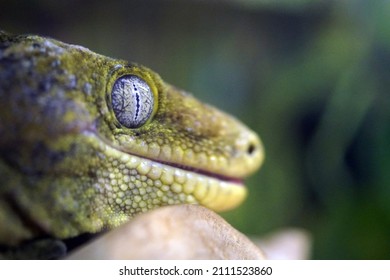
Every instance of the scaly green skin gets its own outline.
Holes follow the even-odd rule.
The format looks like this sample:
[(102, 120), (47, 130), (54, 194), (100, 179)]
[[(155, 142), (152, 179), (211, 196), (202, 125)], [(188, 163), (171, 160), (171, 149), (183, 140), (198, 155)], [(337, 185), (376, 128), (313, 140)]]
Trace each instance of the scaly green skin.
[[(166, 83), (154, 72), (139, 65), (98, 55), (85, 48), (37, 36), (14, 36), (0, 32), (0, 210), (0, 244), (16, 245), (23, 241), (44, 235), (49, 235), (58, 238), (66, 238), (85, 233), (93, 233), (120, 225), (135, 214), (164, 205), (183, 203), (199, 203), (217, 211), (235, 207), (245, 198), (246, 190), (238, 180), (252, 173), (259, 168), (263, 158), (263, 151), (259, 137), (234, 118), (212, 107), (198, 101), (189, 94)], [(111, 106), (111, 88), (118, 77), (129, 74), (136, 75), (147, 81), (156, 99), (153, 115), (146, 124), (136, 129), (124, 128), (116, 118)]]

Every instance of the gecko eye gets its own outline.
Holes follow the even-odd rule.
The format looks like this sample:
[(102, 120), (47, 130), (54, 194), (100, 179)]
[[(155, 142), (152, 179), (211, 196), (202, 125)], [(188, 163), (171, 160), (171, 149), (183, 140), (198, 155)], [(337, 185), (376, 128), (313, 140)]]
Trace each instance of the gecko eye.
[(138, 128), (147, 122), (152, 113), (154, 105), (154, 97), (152, 91), (147, 83), (139, 77), (134, 75), (126, 75), (117, 79), (114, 84), (112, 90), (112, 104), (113, 110), (118, 121), (124, 126), (128, 128)]

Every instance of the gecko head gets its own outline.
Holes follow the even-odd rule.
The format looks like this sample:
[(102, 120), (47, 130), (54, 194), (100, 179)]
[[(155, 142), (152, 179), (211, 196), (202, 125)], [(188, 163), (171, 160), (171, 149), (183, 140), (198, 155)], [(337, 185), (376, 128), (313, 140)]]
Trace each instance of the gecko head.
[(246, 196), (247, 191), (242, 180), (257, 170), (263, 162), (264, 154), (262, 143), (256, 134), (238, 120), (214, 107), (201, 102), (188, 93), (164, 82), (158, 75), (149, 69), (135, 64), (117, 64), (114, 70), (110, 72), (105, 93), (105, 105), (103, 109), (102, 120), (109, 128), (109, 134), (97, 133), (107, 144), (125, 158), (133, 163), (128, 167), (149, 182), (152, 188), (164, 189), (165, 202), (155, 200), (160, 204), (187, 203), (198, 203), (217, 211), (229, 210), (240, 204)]

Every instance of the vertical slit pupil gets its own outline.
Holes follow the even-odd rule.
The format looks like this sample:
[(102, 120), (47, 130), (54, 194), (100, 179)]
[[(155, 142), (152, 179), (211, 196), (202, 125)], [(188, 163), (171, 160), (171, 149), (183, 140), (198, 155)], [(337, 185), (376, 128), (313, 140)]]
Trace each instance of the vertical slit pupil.
[(134, 83), (133, 85), (136, 97), (136, 107), (135, 120), (137, 120), (139, 115), (140, 105), (140, 98), (138, 93), (138, 89), (136, 87)]

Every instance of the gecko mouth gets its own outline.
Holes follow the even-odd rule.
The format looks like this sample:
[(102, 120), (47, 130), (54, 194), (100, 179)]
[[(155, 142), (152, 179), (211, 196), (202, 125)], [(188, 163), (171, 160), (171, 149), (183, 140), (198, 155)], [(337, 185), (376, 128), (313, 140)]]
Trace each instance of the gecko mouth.
[[(246, 198), (247, 191), (243, 184), (242, 179), (211, 172), (185, 165), (158, 160), (130, 153), (122, 148), (114, 145), (95, 133), (91, 135), (104, 145), (104, 153), (109, 155), (110, 159), (119, 162), (120, 170), (114, 175), (116, 179), (124, 176), (130, 185), (128, 188), (129, 193), (125, 194), (129, 204), (138, 206), (128, 209), (133, 213), (141, 212), (156, 207), (165, 205), (189, 203), (200, 204), (215, 211), (225, 211), (236, 207)], [(145, 185), (150, 191), (146, 198), (136, 203), (132, 200), (139, 196), (137, 186)], [(122, 174), (130, 174), (134, 178), (129, 181), (128, 176)], [(142, 201), (149, 199), (146, 204)], [(151, 207), (149, 203), (154, 203)], [(144, 180), (141, 182), (136, 180)]]
[(192, 166), (164, 160), (156, 159), (147, 156), (134, 153), (130, 152), (126, 149), (118, 145), (112, 143), (94, 131), (91, 132), (102, 142), (106, 145), (111, 147), (117, 150), (130, 156), (135, 156), (143, 159), (148, 160), (155, 162), (178, 169), (195, 173), (208, 177), (214, 178), (218, 180), (243, 185), (243, 179), (241, 178), (231, 176), (215, 172), (207, 171), (207, 170)]

